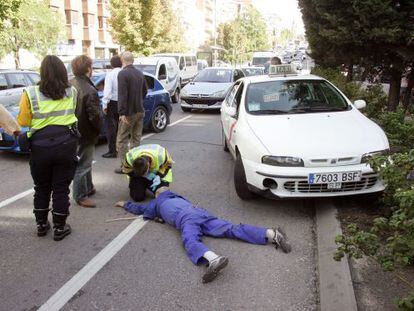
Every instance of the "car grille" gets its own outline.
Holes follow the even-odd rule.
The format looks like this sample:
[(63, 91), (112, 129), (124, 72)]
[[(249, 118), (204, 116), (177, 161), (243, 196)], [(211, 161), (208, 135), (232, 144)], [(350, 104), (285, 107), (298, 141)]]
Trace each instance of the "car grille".
[(187, 104), (192, 105), (206, 105), (210, 106), (216, 104), (216, 103), (222, 101), (217, 99), (199, 98), (186, 98), (184, 99), (183, 99)]
[(378, 176), (374, 174), (364, 174), (360, 181), (356, 182), (346, 182), (342, 183), (341, 189), (328, 189), (326, 184), (309, 184), (308, 181), (289, 181), (284, 183), (284, 187), (287, 191), (291, 192), (302, 193), (328, 193), (347, 192), (351, 192), (363, 190), (372, 188), (376, 184), (378, 180)]

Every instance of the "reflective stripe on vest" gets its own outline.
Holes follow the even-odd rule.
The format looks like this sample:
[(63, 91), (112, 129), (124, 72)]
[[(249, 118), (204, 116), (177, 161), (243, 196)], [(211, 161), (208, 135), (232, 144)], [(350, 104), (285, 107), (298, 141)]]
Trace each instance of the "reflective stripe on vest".
[(166, 149), (163, 147), (159, 145), (155, 144), (149, 144), (147, 145), (142, 145), (134, 148), (129, 151), (126, 156), (127, 163), (132, 167), (134, 161), (139, 157), (145, 155), (150, 156), (154, 161), (153, 165), (152, 166), (156, 169), (154, 170), (158, 170), (161, 165), (166, 161)]
[(62, 125), (69, 126), (77, 122), (77, 119), (75, 115), (75, 101), (76, 91), (72, 88), (67, 88), (65, 97), (59, 100), (53, 100), (41, 93), (38, 86), (33, 86), (25, 89), (28, 95), (31, 107), (32, 117), (31, 131), (28, 133), (29, 137), (36, 131), (50, 125)]

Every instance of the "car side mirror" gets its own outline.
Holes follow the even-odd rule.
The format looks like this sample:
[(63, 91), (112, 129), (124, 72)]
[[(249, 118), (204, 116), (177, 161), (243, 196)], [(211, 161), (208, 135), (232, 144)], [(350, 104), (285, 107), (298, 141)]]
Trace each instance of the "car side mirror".
[(357, 100), (354, 102), (354, 106), (359, 110), (361, 110), (365, 108), (366, 106), (366, 104), (365, 100)]
[(159, 80), (166, 80), (167, 79), (167, 75), (163, 74), (164, 75), (159, 75)]

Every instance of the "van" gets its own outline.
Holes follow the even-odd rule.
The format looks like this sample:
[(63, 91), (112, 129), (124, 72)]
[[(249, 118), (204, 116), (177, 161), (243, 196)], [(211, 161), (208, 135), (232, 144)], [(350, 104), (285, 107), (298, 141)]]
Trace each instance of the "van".
[(157, 78), (163, 86), (169, 93), (171, 98), (174, 103), (180, 103), (180, 92), (181, 88), (180, 81), (180, 72), (177, 64), (174, 58), (168, 57), (140, 57), (134, 59), (134, 67), (135, 67), (143, 72), (149, 73)]
[(159, 54), (155, 54), (154, 56), (163, 57), (174, 57), (179, 67), (180, 73), (180, 85), (184, 85), (186, 84), (190, 81), (197, 75), (198, 71), (197, 62), (197, 58), (194, 54), (172, 53), (163, 53)]
[(254, 52), (253, 55), (252, 59), (251, 66), (260, 67), (264, 67), (265, 64), (270, 61), (272, 57), (277, 56), (274, 52)]

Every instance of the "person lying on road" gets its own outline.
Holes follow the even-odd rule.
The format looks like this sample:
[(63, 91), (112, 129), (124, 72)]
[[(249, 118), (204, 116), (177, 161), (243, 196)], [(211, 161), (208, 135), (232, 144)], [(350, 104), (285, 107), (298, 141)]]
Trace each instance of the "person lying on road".
[(156, 192), (156, 198), (145, 204), (140, 204), (121, 201), (116, 203), (115, 207), (122, 207), (129, 212), (138, 215), (143, 215), (144, 219), (148, 219), (153, 220), (159, 218), (181, 231), (182, 240), (187, 253), (191, 261), (196, 265), (206, 261), (208, 262), (207, 270), (202, 278), (203, 283), (210, 282), (215, 279), (220, 270), (226, 267), (228, 263), (228, 258), (218, 255), (209, 249), (202, 243), (201, 239), (203, 235), (220, 238), (224, 237), (242, 240), (253, 244), (264, 245), (270, 243), (274, 243), (276, 249), (280, 247), (285, 253), (291, 252), (291, 247), (287, 240), (286, 234), (279, 228), (268, 228), (258, 227), (246, 224), (235, 225), (225, 220), (218, 218), (208, 211), (202, 208), (196, 207), (189, 201), (183, 197), (170, 191), (167, 187), (161, 187)]

